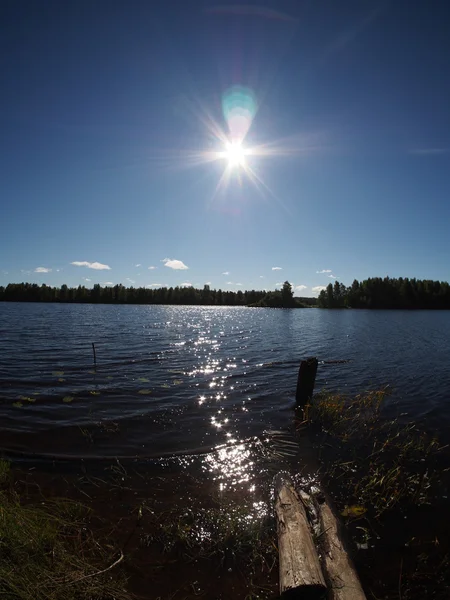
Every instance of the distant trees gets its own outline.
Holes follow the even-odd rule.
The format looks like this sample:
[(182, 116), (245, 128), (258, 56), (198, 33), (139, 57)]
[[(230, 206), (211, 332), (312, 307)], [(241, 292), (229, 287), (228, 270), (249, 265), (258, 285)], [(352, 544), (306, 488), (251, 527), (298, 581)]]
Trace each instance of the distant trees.
[(139, 287), (126, 287), (121, 284), (103, 287), (99, 284), (95, 284), (92, 289), (81, 286), (70, 288), (65, 284), (60, 287), (51, 287), (44, 284), (40, 286), (36, 284), (24, 283), (10, 284), (5, 287), (0, 287), (0, 301), (6, 301), (80, 303), (129, 304), (222, 305), (242, 306), (260, 301), (266, 295), (265, 291), (235, 291), (211, 290), (209, 285), (205, 285), (201, 290), (190, 287), (151, 288)]
[(316, 304), (316, 299), (310, 298), (298, 299), (300, 298), (294, 298), (292, 286), (289, 281), (285, 281), (282, 286), (281, 290), (270, 291), (266, 293), (262, 299), (250, 305), (275, 308), (299, 308), (308, 306), (312, 306)]
[[(316, 300), (311, 298), (294, 298), (291, 284), (285, 280), (280, 290), (270, 291), (252, 290), (240, 291), (212, 290), (208, 284), (201, 289), (191, 287), (150, 288), (140, 287), (126, 287), (121, 284), (103, 287), (99, 284), (95, 284), (92, 289), (81, 285), (69, 288), (65, 283), (60, 287), (26, 283), (10, 284), (5, 287), (0, 287), (0, 301), (99, 303), (110, 304), (146, 304), (256, 306), (279, 308), (301, 307), (307, 305), (312, 306), (316, 305)], [(318, 295), (317, 306), (324, 308), (345, 308), (402, 309), (450, 309), (450, 285), (446, 282), (400, 278), (370, 278), (360, 282), (356, 278), (350, 286), (346, 286), (338, 281), (331, 283)]]
[(450, 309), (450, 285), (446, 282), (401, 278), (395, 279), (386, 277), (384, 278), (370, 278), (360, 282), (355, 279), (351, 286), (347, 287), (337, 281), (333, 284), (329, 284), (326, 289), (319, 293), (318, 306), (324, 308), (342, 308), (346, 307), (357, 308), (390, 309)]
[[(28, 283), (10, 284), (5, 287), (0, 287), (0, 301), (48, 302), (71, 303), (135, 304), (206, 305), (244, 306), (249, 305), (257, 306), (284, 307), (303, 306), (304, 304), (293, 298), (292, 285), (286, 281), (281, 290), (269, 292), (253, 290), (245, 291), (238, 291), (212, 290), (208, 284), (201, 289), (197, 289), (191, 286), (187, 287), (174, 287), (166, 288), (126, 287), (121, 284), (103, 287), (99, 284), (95, 284), (91, 289), (81, 285), (71, 288), (64, 284), (60, 287), (53, 287)], [(315, 304), (316, 298), (304, 299), (310, 305)]]
[(292, 287), (288, 280), (283, 283), (283, 285), (281, 291), (281, 295), (282, 305), (284, 308), (288, 308), (293, 306), (294, 304), (293, 292)]

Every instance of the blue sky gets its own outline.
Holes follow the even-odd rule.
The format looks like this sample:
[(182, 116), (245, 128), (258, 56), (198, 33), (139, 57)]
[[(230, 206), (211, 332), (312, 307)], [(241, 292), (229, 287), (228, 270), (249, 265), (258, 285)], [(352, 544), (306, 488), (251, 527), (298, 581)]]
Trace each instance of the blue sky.
[[(75, 285), (107, 282), (140, 285), (210, 284), (224, 289), (269, 288), (287, 279), (304, 295), (313, 295), (335, 277), (349, 285), (353, 279), (387, 275), (450, 280), (450, 4), (436, 1), (303, 1), (213, 2), (206, 0), (61, 2), (3, 1), (0, 16), (1, 57), (0, 136), (1, 201), (0, 236), (0, 285), (21, 281)], [(226, 138), (245, 150), (246, 157), (229, 161)], [(242, 141), (236, 135), (240, 119)]]

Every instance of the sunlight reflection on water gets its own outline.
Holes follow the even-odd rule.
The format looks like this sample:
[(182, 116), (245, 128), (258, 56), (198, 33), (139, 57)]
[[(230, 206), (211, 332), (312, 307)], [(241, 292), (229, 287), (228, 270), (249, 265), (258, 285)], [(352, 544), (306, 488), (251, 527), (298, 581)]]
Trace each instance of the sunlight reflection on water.
[[(0, 350), (0, 411), (3, 445), (27, 453), (104, 456), (155, 457), (208, 452), (214, 457), (206, 466), (218, 485), (251, 486), (262, 462), (258, 446), (245, 442), (269, 429), (289, 429), (293, 422), (292, 408), (299, 362), (305, 356), (316, 355), (320, 362), (316, 387), (355, 392), (389, 383), (395, 390), (389, 401), (412, 418), (422, 418), (438, 432), (450, 427), (450, 414), (447, 400), (450, 387), (448, 364), (449, 313), (393, 311), (332, 311), (306, 310), (290, 311), (221, 307), (7, 304), (0, 305), (0, 329), (8, 333)], [(96, 341), (97, 368), (93, 370), (91, 342)], [(323, 360), (346, 359), (346, 364), (326, 365)], [(104, 425), (114, 421), (114, 430)]]
[(255, 486), (252, 480), (254, 464), (252, 448), (249, 444), (244, 442), (238, 444), (236, 439), (231, 438), (228, 444), (221, 445), (216, 447), (216, 451), (207, 455), (205, 459), (205, 468), (210, 471), (214, 480), (218, 482), (219, 490), (228, 490), (245, 489), (248, 491), (255, 491)]

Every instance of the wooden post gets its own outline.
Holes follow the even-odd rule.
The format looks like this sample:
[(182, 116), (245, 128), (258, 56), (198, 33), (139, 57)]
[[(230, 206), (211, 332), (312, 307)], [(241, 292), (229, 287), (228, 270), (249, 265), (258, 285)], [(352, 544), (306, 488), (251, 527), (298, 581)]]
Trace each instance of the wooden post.
[(92, 343), (93, 354), (94, 358), (94, 368), (96, 368), (96, 356), (95, 345), (96, 344)]
[(314, 389), (316, 375), (317, 371), (318, 361), (314, 356), (302, 361), (300, 365), (298, 376), (296, 392), (296, 406), (303, 408), (308, 404), (311, 403)]
[(327, 591), (306, 513), (303, 503), (296, 492), (289, 477), (280, 473), (275, 479), (275, 508), (277, 523), (279, 556), (280, 594), (282, 598), (296, 598), (308, 600), (318, 600), (326, 597)]
[(354, 566), (345, 549), (339, 535), (338, 522), (326, 500), (319, 503), (319, 516), (322, 533), (320, 538), (321, 544), (323, 565), (330, 588), (330, 600), (367, 600), (364, 593)]

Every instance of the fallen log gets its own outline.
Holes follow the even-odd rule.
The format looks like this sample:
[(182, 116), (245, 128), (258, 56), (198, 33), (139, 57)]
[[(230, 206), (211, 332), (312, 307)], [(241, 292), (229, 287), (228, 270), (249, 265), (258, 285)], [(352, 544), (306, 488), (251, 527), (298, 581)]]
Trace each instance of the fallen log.
[(296, 492), (289, 476), (280, 473), (275, 480), (275, 508), (277, 524), (279, 556), (280, 588), (280, 595), (284, 598), (299, 598), (307, 600), (318, 600), (326, 597), (327, 590), (313, 539), (304, 504)]
[(319, 519), (321, 530), (320, 538), (322, 558), (322, 563), (329, 586), (329, 596), (330, 600), (367, 600), (362, 588), (354, 566), (348, 554), (345, 549), (339, 533), (339, 527), (338, 522), (332, 510), (324, 498), (318, 505)]

